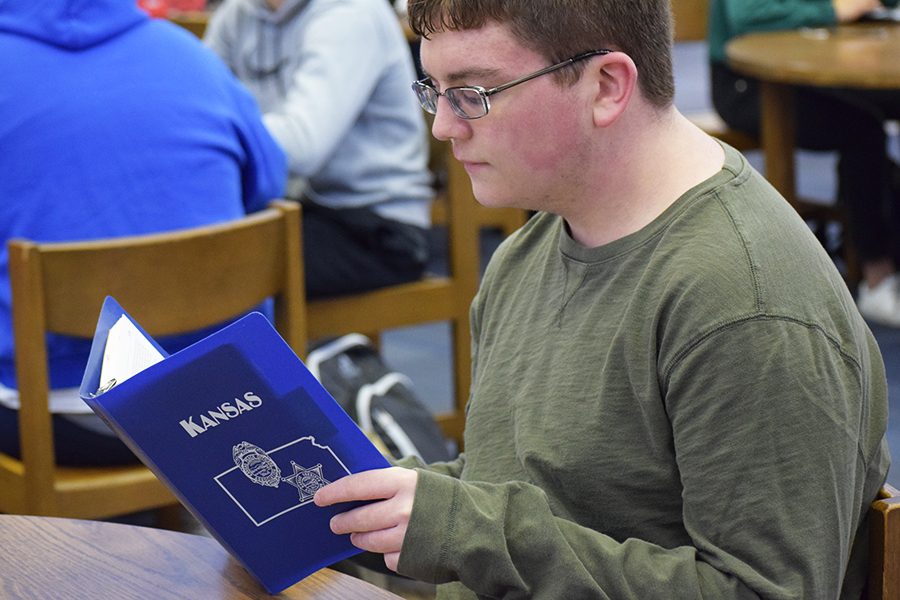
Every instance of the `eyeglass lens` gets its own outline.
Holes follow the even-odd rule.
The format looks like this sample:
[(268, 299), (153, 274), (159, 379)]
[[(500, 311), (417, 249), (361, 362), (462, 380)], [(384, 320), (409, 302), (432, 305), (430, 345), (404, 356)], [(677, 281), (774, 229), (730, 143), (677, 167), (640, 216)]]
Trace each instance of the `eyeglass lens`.
[(436, 91), (428, 85), (421, 82), (417, 82), (412, 86), (422, 107), (425, 111), (431, 114), (436, 114), (437, 108), (437, 103), (438, 95)]
[[(452, 110), (460, 117), (470, 119), (482, 117), (488, 113), (487, 98), (476, 89), (467, 87), (449, 88), (444, 94)], [(425, 111), (436, 115), (438, 100), (440, 95), (432, 86), (418, 81), (414, 88), (419, 101)]]
[(448, 89), (446, 95), (452, 109), (460, 116), (470, 119), (482, 117), (488, 113), (487, 98), (477, 90), (472, 88), (461, 87)]

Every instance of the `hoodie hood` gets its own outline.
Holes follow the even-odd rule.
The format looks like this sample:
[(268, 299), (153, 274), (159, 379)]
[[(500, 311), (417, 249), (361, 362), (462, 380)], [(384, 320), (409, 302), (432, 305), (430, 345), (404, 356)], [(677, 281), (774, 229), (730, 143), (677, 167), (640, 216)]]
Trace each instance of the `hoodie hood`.
[(266, 0), (238, 0), (242, 3), (260, 20), (269, 22), (275, 24), (282, 24), (293, 18), (297, 13), (310, 4), (311, 0), (284, 0), (281, 6), (275, 11), (271, 10), (268, 5)]
[(0, 33), (8, 33), (30, 38), (55, 46), (71, 50), (85, 49), (103, 42), (145, 21), (149, 18), (137, 5), (136, 0), (0, 0)]

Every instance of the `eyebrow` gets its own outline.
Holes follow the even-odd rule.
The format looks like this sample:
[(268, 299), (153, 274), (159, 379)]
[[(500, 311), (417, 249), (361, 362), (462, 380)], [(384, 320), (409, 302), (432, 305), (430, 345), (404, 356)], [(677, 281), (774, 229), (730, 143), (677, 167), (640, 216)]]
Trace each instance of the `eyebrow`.
[[(475, 67), (450, 73), (446, 78), (446, 82), (450, 85), (474, 81), (489, 79), (492, 77), (498, 77), (500, 73), (499, 69), (486, 67), (480, 68)], [(435, 78), (429, 73), (423, 70), (424, 75), (429, 79), (435, 82)]]

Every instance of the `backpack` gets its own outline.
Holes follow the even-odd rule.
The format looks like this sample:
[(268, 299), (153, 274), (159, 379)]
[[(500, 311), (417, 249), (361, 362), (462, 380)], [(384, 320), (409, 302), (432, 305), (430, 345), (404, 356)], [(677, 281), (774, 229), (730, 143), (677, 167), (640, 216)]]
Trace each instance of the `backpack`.
[(410, 378), (388, 367), (369, 338), (360, 334), (349, 334), (316, 346), (307, 356), (306, 366), (376, 446), (389, 457), (398, 458), (415, 455), (427, 463), (452, 460), (448, 447), (447, 441), (428, 408), (415, 396)]

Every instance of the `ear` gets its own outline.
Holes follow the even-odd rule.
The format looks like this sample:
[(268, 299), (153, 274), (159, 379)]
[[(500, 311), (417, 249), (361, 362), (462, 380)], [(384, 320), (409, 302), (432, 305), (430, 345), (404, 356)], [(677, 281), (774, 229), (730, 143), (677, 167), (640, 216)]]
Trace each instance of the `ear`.
[(591, 61), (585, 75), (591, 77), (591, 83), (595, 91), (592, 101), (592, 112), (594, 124), (599, 127), (607, 127), (616, 121), (626, 109), (636, 89), (638, 75), (636, 67), (632, 59), (627, 55), (621, 52), (613, 52)]

